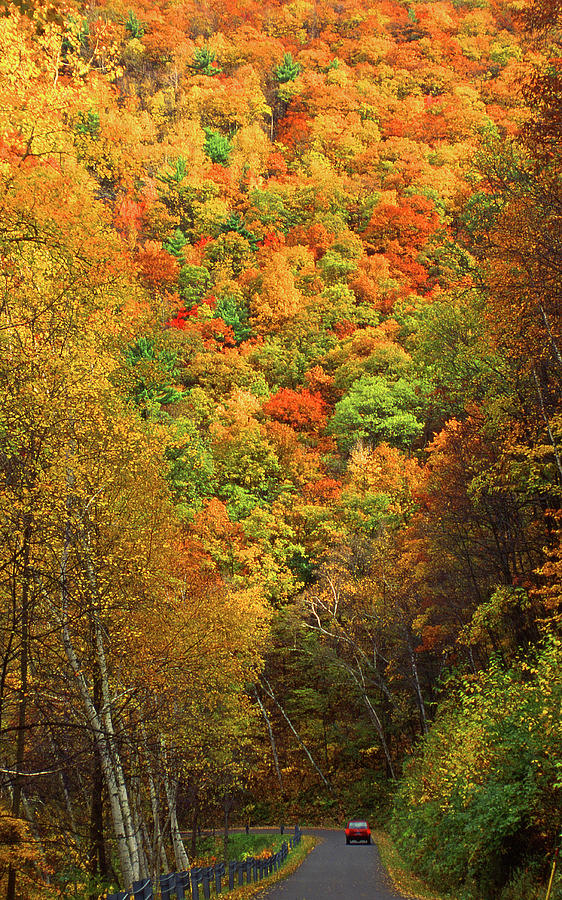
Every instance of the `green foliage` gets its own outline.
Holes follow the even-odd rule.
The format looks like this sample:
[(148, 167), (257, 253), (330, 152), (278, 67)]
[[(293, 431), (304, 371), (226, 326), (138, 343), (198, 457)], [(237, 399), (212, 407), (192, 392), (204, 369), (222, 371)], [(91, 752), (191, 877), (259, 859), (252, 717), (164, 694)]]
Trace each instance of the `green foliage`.
[[(270, 501), (277, 495), (282, 474), (278, 458), (272, 446), (262, 435), (258, 426), (252, 426), (239, 433), (231, 440), (215, 449), (215, 460), (220, 483), (219, 494), (226, 502), (233, 501), (239, 496), (246, 501), (248, 494), (255, 498), (254, 505), (263, 500)], [(237, 489), (241, 487), (246, 494), (241, 495)]]
[(229, 231), (225, 234), (221, 234), (215, 241), (206, 248), (205, 252), (204, 263), (213, 272), (221, 270), (232, 278), (238, 276), (249, 264), (252, 258), (252, 249), (248, 240), (236, 232)]
[(204, 144), (204, 152), (210, 158), (213, 163), (220, 164), (224, 166), (228, 166), (230, 154), (232, 151), (232, 144), (228, 137), (213, 129), (207, 127), (204, 129), (206, 137)]
[(91, 109), (87, 113), (79, 112), (78, 115), (78, 119), (75, 125), (76, 132), (83, 135), (87, 135), (95, 139), (99, 138), (100, 128), (100, 114)]
[(248, 311), (241, 300), (241, 298), (229, 293), (224, 293), (217, 301), (215, 312), (216, 317), (222, 318), (225, 323), (231, 327), (238, 343), (248, 339), (252, 334), (252, 330), (248, 323)]
[[(276, 852), (287, 838), (279, 834), (259, 834), (231, 833), (228, 839), (228, 859), (235, 859), (241, 861), (247, 858), (266, 851)], [(218, 835), (205, 837), (197, 842), (196, 852), (199, 857), (221, 858), (224, 850), (223, 837)]]
[(167, 174), (159, 176), (160, 180), (170, 184), (179, 185), (185, 178), (188, 172), (188, 165), (187, 161), (184, 157), (180, 156), (174, 162), (171, 167), (172, 171)]
[(193, 265), (185, 265), (180, 270), (178, 279), (180, 296), (186, 306), (200, 302), (208, 292), (212, 283), (212, 279), (208, 269), (204, 267)]
[(239, 234), (245, 238), (249, 243), (253, 251), (257, 251), (257, 239), (255, 234), (247, 228), (243, 219), (238, 215), (233, 212), (222, 224), (221, 222), (219, 233), (223, 233), (234, 232)]
[(165, 449), (165, 456), (169, 465), (169, 480), (178, 509), (184, 518), (191, 518), (194, 512), (201, 508), (202, 500), (212, 496), (216, 490), (212, 453), (208, 442), (192, 419), (184, 417), (178, 417), (169, 422), (170, 440)]
[(203, 47), (196, 50), (192, 59), (191, 68), (198, 73), (211, 77), (218, 75), (223, 71), (216, 61), (216, 54)]
[(158, 412), (160, 407), (171, 403), (179, 399), (182, 395), (175, 385), (178, 376), (177, 365), (177, 355), (166, 349), (157, 350), (154, 342), (151, 338), (141, 337), (137, 342), (126, 349), (124, 355), (133, 379), (130, 391), (135, 403), (142, 408), (145, 416), (149, 415), (151, 411)]
[(345, 280), (351, 274), (355, 271), (357, 267), (356, 262), (352, 259), (346, 258), (341, 252), (334, 248), (329, 248), (318, 264), (324, 279), (327, 283), (331, 283)]
[(562, 646), (559, 639), (551, 637), (536, 652), (521, 658), (508, 670), (495, 657), (487, 670), (476, 676), (466, 677), (441, 705), (437, 719), (406, 772), (399, 791), (393, 816), (393, 830), (406, 861), (435, 887), (465, 891), (467, 896), (496, 897), (516, 866), (522, 866), (538, 834), (550, 833), (551, 846), (556, 842), (562, 750), (562, 734), (559, 727), (559, 714), (562, 701)]
[(251, 357), (254, 364), (264, 375), (270, 388), (285, 387), (294, 388), (303, 382), (305, 372), (317, 363), (337, 343), (337, 339), (333, 334), (321, 330), (310, 316), (305, 319), (297, 319), (279, 335), (268, 334), (263, 345), (256, 348)]
[(352, 385), (348, 393), (336, 406), (334, 415), (329, 425), (329, 431), (334, 434), (339, 446), (343, 452), (348, 452), (360, 441), (376, 445), (383, 442), (402, 449), (408, 449), (423, 430), (423, 425), (416, 416), (420, 406), (420, 402), (415, 385), (402, 378), (392, 382), (381, 376), (373, 376), (365, 375)]
[(144, 36), (145, 30), (143, 26), (132, 9), (130, 10), (125, 27), (127, 31), (133, 39), (140, 40)]
[(187, 243), (187, 240), (180, 228), (177, 228), (171, 238), (164, 244), (164, 248), (172, 255), (181, 261), (183, 258), (183, 250)]
[(263, 225), (268, 226), (273, 225), (285, 233), (294, 227), (305, 223), (311, 219), (309, 208), (312, 198), (308, 189), (297, 191), (292, 195), (282, 194), (270, 187), (266, 189), (255, 189), (251, 191), (250, 198), (255, 216)]
[(102, 878), (92, 874), (76, 865), (69, 865), (53, 874), (53, 882), (56, 887), (58, 896), (63, 900), (88, 900), (93, 896), (105, 895), (113, 886)]
[(502, 361), (492, 351), (484, 336), (483, 319), (484, 299), (475, 291), (464, 291), (431, 304), (420, 303), (418, 307), (413, 309), (410, 303), (406, 316), (397, 315), (403, 326), (405, 342), (411, 352), (415, 369), (428, 381), (439, 398), (439, 406), (443, 424), (448, 417), (463, 415), (467, 403), (476, 400), (481, 402), (488, 390), (497, 387), (498, 374), (503, 367)]
[(297, 62), (294, 61), (291, 53), (285, 53), (283, 59), (282, 63), (277, 66), (275, 70), (275, 75), (279, 83), (283, 84), (294, 80), (302, 70), (302, 66)]

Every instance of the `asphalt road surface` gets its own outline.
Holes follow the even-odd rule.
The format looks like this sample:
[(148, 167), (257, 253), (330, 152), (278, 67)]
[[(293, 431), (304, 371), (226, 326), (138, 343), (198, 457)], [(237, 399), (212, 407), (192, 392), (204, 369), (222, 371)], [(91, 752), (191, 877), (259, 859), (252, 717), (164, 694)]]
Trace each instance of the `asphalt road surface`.
[(317, 845), (293, 875), (273, 887), (262, 895), (265, 900), (400, 900), (404, 897), (394, 889), (382, 864), (376, 846), (362, 843), (346, 845), (344, 831), (306, 829), (302, 832), (319, 838)]

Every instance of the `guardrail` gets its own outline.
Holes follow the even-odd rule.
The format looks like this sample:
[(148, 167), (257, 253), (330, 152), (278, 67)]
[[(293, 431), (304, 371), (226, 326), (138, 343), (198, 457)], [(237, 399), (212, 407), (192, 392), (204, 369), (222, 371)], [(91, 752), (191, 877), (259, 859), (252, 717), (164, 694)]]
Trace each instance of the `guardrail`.
[(175, 900), (201, 900), (200, 887), (205, 900), (222, 893), (224, 889), (232, 890), (236, 887), (261, 881), (278, 871), (285, 861), (291, 849), (301, 842), (302, 832), (297, 824), (294, 832), (294, 836), (283, 842), (280, 849), (269, 857), (261, 858), (249, 857), (242, 861), (221, 862), (209, 867), (193, 867), (187, 871), (161, 875), (157, 886), (149, 879), (133, 882), (132, 890), (108, 894), (106, 900)]

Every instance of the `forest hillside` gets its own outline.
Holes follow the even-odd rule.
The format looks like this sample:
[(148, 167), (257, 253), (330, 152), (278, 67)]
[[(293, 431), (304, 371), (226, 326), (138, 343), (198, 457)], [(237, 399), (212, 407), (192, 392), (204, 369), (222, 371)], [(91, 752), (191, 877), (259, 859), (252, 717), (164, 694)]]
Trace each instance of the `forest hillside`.
[(536, 900), (544, 895), (561, 826), (562, 362), (561, 32), (559, 0), (25, 0), (2, 0), (0, 25), (0, 889), (7, 898), (102, 897), (109, 886), (190, 867), (199, 829), (230, 822), (340, 824), (352, 814), (389, 829), (407, 864), (437, 890), (465, 900)]

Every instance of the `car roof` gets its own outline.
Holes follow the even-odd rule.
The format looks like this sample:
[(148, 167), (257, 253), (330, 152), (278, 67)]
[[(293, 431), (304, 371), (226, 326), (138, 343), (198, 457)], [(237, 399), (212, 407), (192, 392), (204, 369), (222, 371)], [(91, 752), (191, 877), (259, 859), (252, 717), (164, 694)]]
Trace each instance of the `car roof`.
[(367, 822), (364, 820), (350, 820), (348, 824), (351, 827), (355, 826), (356, 827), (367, 827)]

